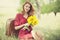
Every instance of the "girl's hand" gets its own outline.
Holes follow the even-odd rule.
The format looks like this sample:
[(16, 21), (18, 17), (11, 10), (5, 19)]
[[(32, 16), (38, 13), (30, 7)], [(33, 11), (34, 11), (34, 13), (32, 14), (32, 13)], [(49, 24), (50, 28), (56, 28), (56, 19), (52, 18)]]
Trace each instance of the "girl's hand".
[(25, 25), (24, 23), (24, 28), (22, 29), (26, 30), (26, 28), (29, 32), (30, 31), (29, 27), (28, 29), (29, 25), (27, 22)]
[(25, 23), (24, 26), (29, 26), (29, 24), (27, 23)]
[(19, 26), (15, 27), (15, 30), (17, 30), (23, 27), (23, 26), (27, 26), (28, 28), (29, 24), (28, 23), (24, 23), (26, 24), (23, 24)]

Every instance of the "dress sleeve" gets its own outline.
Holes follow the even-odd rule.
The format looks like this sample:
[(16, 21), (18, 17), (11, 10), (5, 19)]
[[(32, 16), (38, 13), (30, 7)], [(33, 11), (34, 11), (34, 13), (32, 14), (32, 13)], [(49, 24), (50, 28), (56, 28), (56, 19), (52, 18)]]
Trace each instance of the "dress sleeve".
[(20, 25), (19, 14), (17, 14), (15, 18), (14, 24), (15, 26), (19, 26)]

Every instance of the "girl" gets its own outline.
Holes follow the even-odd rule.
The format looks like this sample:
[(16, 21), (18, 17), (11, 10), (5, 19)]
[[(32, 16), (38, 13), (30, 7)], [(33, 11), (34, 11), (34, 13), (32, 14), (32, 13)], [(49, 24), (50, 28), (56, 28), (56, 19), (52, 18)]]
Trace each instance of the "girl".
[[(32, 27), (31, 27), (32, 26), (27, 23), (27, 19), (30, 16), (34, 14), (34, 10), (32, 6), (31, 3), (27, 2), (23, 5), (23, 11), (21, 13), (19, 13), (16, 15), (15, 21), (14, 21), (14, 25), (16, 26), (14, 28), (15, 28), (15, 30), (19, 30), (19, 34), (18, 35), (19, 40), (33, 40), (33, 38), (31, 32), (32, 31)], [(27, 26), (28, 29), (24, 29), (25, 26)], [(28, 30), (28, 29), (30, 29)]]

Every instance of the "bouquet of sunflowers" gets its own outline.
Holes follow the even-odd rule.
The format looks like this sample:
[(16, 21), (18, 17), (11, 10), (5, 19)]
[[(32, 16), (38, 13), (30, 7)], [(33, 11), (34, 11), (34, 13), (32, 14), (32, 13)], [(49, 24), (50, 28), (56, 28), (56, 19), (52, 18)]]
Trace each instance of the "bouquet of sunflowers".
[[(27, 21), (30, 26), (31, 24), (32, 28), (33, 26), (38, 24), (38, 20), (36, 16), (34, 15), (29, 17), (28, 17)], [(24, 28), (29, 30), (27, 26), (24, 27)]]
[(38, 20), (35, 15), (28, 17), (27, 21), (29, 22), (27, 23), (33, 26), (37, 24), (38, 24)]

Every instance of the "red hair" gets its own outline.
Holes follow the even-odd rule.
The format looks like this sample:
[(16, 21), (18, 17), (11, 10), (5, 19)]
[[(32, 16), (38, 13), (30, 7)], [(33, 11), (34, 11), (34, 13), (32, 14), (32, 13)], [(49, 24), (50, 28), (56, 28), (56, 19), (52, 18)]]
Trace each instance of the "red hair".
[(31, 3), (29, 2), (25, 2), (24, 6), (23, 4), (23, 9), (22, 13), (24, 14), (25, 13), (24, 8), (25, 4), (29, 4), (30, 6), (30, 10), (28, 12), (28, 16), (30, 16), (34, 14), (34, 10)]

